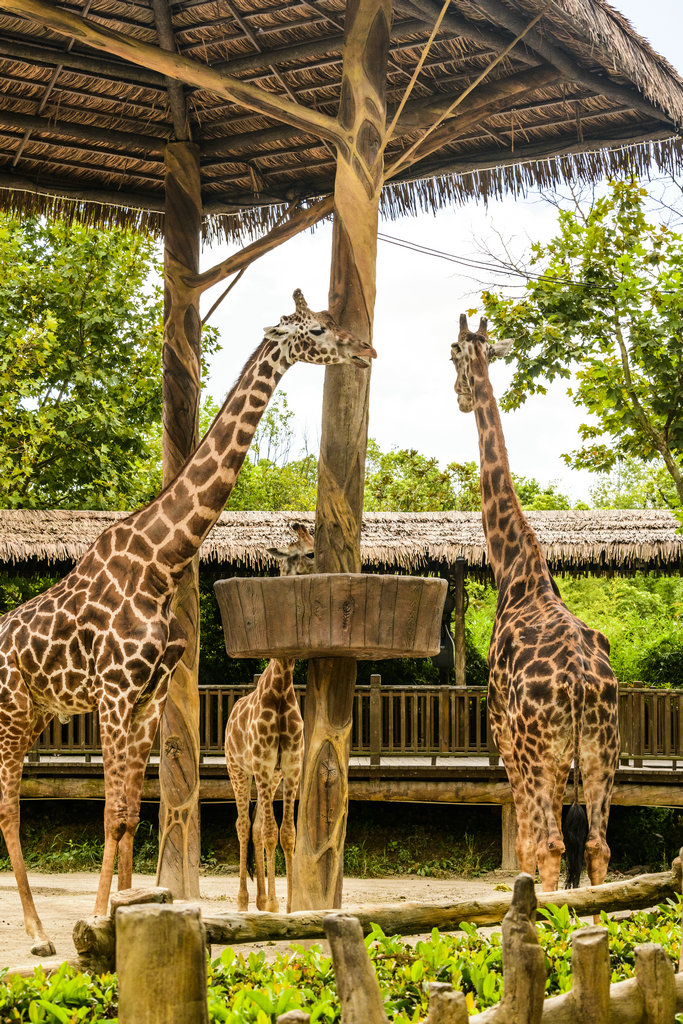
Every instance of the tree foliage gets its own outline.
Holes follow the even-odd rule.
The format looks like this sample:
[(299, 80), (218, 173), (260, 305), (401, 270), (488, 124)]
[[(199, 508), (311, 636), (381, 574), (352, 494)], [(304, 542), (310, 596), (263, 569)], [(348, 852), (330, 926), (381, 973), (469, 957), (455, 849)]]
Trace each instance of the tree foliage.
[(507, 409), (519, 407), (531, 394), (546, 392), (545, 384), (557, 378), (569, 379), (576, 368), (576, 385), (568, 389), (575, 403), (590, 415), (580, 429), (583, 447), (564, 456), (569, 466), (609, 473), (620, 460), (660, 461), (673, 480), (679, 504), (683, 503), (683, 414), (683, 301), (680, 296), (683, 267), (683, 238), (664, 224), (648, 222), (645, 210), (646, 191), (634, 181), (611, 183), (608, 194), (596, 199), (591, 208), (560, 211), (558, 235), (546, 245), (534, 244), (531, 259), (533, 271), (520, 301), (485, 291), (484, 306), (498, 334), (514, 338), (517, 367), (510, 387), (500, 403)]
[(29, 218), (20, 222), (4, 216), (0, 223), (0, 504), (5, 507), (59, 507), (124, 508), (136, 500), (130, 488), (131, 470), (148, 455), (144, 434), (161, 413), (160, 367), (162, 335), (161, 295), (152, 278), (157, 260), (152, 240), (120, 230), (99, 230), (64, 221)]

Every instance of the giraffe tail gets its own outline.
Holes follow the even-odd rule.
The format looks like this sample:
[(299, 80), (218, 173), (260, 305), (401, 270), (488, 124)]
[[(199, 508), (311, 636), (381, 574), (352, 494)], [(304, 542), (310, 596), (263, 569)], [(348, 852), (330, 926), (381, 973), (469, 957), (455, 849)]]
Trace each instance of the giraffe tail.
[(249, 877), (253, 882), (255, 869), (255, 848), (253, 834), (253, 828), (257, 805), (257, 801), (250, 801), (249, 806), (249, 812), (250, 828), (247, 846), (246, 867)]
[(589, 831), (588, 819), (586, 810), (579, 802), (581, 722), (583, 717), (584, 689), (582, 685), (575, 694), (572, 704), (573, 730), (573, 801), (564, 821), (563, 834), (567, 872), (564, 885), (566, 889), (579, 887), (584, 858), (585, 847)]

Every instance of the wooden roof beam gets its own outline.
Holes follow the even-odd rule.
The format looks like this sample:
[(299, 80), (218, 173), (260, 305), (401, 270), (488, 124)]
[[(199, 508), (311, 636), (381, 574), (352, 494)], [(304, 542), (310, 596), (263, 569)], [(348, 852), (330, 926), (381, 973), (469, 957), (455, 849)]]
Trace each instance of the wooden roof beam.
[[(557, 80), (557, 72), (541, 66), (480, 86), (453, 114), (460, 116), (466, 111), (497, 104), (498, 109), (508, 109), (504, 99), (508, 96), (517, 103), (521, 92), (527, 93)], [(255, 144), (273, 142), (284, 143), (301, 137), (301, 132), (292, 129), (268, 128), (208, 141), (202, 145), (202, 158), (211, 158), (236, 154), (249, 149)], [(396, 135), (418, 128), (428, 127), (444, 109), (448, 109), (455, 98), (455, 94), (436, 94), (431, 97), (414, 101), (407, 104), (398, 123)]]
[(219, 72), (207, 66), (142, 42), (71, 14), (42, 0), (0, 0), (0, 6), (63, 35), (76, 38), (78, 42), (148, 68), (197, 88), (205, 89), (261, 114), (303, 129), (334, 143), (347, 141), (347, 134), (336, 119), (282, 97)]
[[(598, 94), (602, 94), (621, 103), (628, 103), (634, 109), (663, 123), (671, 124), (671, 120), (666, 113), (653, 105), (634, 88), (623, 86), (585, 70), (561, 48), (554, 45), (539, 29), (530, 29), (523, 42), (544, 61), (555, 67), (564, 77)], [(506, 7), (498, 0), (476, 0), (476, 6), (484, 13), (496, 21), (515, 36), (524, 26), (524, 21)], [(438, 0), (411, 0), (427, 7), (438, 10)]]
[[(101, 143), (118, 144), (122, 146), (134, 146), (144, 151), (144, 155), (136, 158), (157, 162), (164, 149), (168, 139), (156, 136), (131, 133), (79, 124), (62, 120), (55, 122), (53, 117), (44, 117), (31, 116), (0, 109), (0, 125), (24, 131), (28, 130), (55, 136), (62, 136), (68, 139), (83, 140)], [(59, 146), (61, 142), (48, 140), (49, 144)], [(156, 158), (152, 154), (156, 154)]]
[[(341, 63), (344, 38), (343, 33), (339, 33), (269, 50), (237, 57), (229, 61), (220, 62), (213, 65), (216, 69), (233, 73), (235, 72), (265, 70), (273, 63), (281, 64), (287, 62), (327, 56), (331, 55), (334, 63)], [(392, 31), (392, 41), (403, 41), (409, 37), (425, 31), (425, 20), (413, 20), (395, 24)], [(411, 45), (419, 48), (420, 42), (415, 42)]]
[(163, 76), (143, 68), (135, 68), (126, 63), (110, 61), (73, 52), (60, 51), (43, 45), (29, 44), (15, 38), (5, 37), (0, 39), (0, 59), (6, 57), (32, 63), (44, 64), (50, 66), (62, 64), (67, 68), (88, 73), (99, 80), (103, 78), (111, 78), (115, 81), (121, 80), (135, 86), (161, 90), (165, 88), (165, 80)]
[[(172, 78), (167, 77), (166, 84), (169, 107), (173, 123), (175, 141), (189, 141), (191, 137), (188, 106), (182, 83)], [(161, 49), (176, 54), (177, 49), (171, 15), (167, 0), (151, 0), (151, 5), (154, 17), (159, 44)]]
[(641, 126), (634, 126), (634, 134), (628, 139), (623, 139), (623, 128), (618, 129), (614, 134), (603, 133), (599, 136), (585, 138), (579, 142), (562, 144), (557, 138), (530, 145), (516, 145), (515, 152), (506, 155), (499, 150), (483, 153), (475, 160), (454, 158), (438, 160), (425, 164), (421, 161), (417, 167), (399, 175), (387, 184), (402, 183), (429, 176), (448, 175), (462, 175), (484, 171), (496, 171), (501, 168), (529, 162), (559, 160), (563, 157), (606, 150), (617, 150), (654, 141), (672, 140), (674, 132), (666, 127), (658, 128), (653, 125), (649, 131), (643, 130)]

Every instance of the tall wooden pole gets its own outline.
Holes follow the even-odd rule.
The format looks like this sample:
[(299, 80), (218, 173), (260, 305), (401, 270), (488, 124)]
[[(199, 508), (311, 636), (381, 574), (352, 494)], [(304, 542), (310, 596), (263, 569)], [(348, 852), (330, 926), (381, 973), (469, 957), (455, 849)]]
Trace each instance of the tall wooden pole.
[[(201, 197), (198, 146), (188, 142), (174, 142), (166, 147), (165, 280), (165, 314), (163, 364), (163, 480), (166, 485), (177, 473), (198, 442), (201, 328), (197, 292), (187, 285), (198, 274), (201, 221)], [(198, 898), (200, 842), (199, 823), (199, 713), (198, 674), (199, 626), (198, 561), (195, 557), (179, 586), (174, 607), (189, 640), (185, 653), (172, 678), (161, 726), (160, 802), (160, 839), (157, 883), (170, 889), (176, 898)]]
[[(334, 199), (334, 224), (329, 309), (340, 324), (371, 342), (375, 299), (378, 208), (383, 166), (378, 156), (386, 122), (385, 87), (392, 0), (357, 0), (346, 7), (344, 58), (339, 120), (352, 142), (339, 144)], [(341, 905), (344, 843), (348, 805), (348, 765), (356, 668), (354, 659), (324, 659), (310, 662), (305, 711), (306, 758), (301, 786), (294, 870), (293, 909), (335, 908)], [(350, 366), (337, 366), (326, 369), (316, 523), (316, 556), (319, 572), (360, 572), (360, 539), (368, 417), (370, 372)]]

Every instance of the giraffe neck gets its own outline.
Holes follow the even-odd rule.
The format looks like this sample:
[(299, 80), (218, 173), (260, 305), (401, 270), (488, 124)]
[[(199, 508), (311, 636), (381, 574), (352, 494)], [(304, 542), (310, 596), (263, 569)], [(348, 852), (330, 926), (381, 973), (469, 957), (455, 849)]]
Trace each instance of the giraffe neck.
[(474, 409), (479, 437), (482, 519), (492, 571), (498, 588), (520, 577), (550, 584), (549, 570), (535, 534), (524, 515), (513, 484), (498, 406), (493, 393), (484, 352), (478, 347), (471, 364), (473, 376)]
[(264, 340), (249, 359), (206, 435), (175, 478), (152, 503), (130, 518), (129, 524), (140, 531), (154, 548), (156, 561), (161, 569), (167, 569), (176, 580), (187, 566), (221, 513), (233, 488), (256, 429), (271, 396), (284, 373), (291, 365), (276, 341)]

